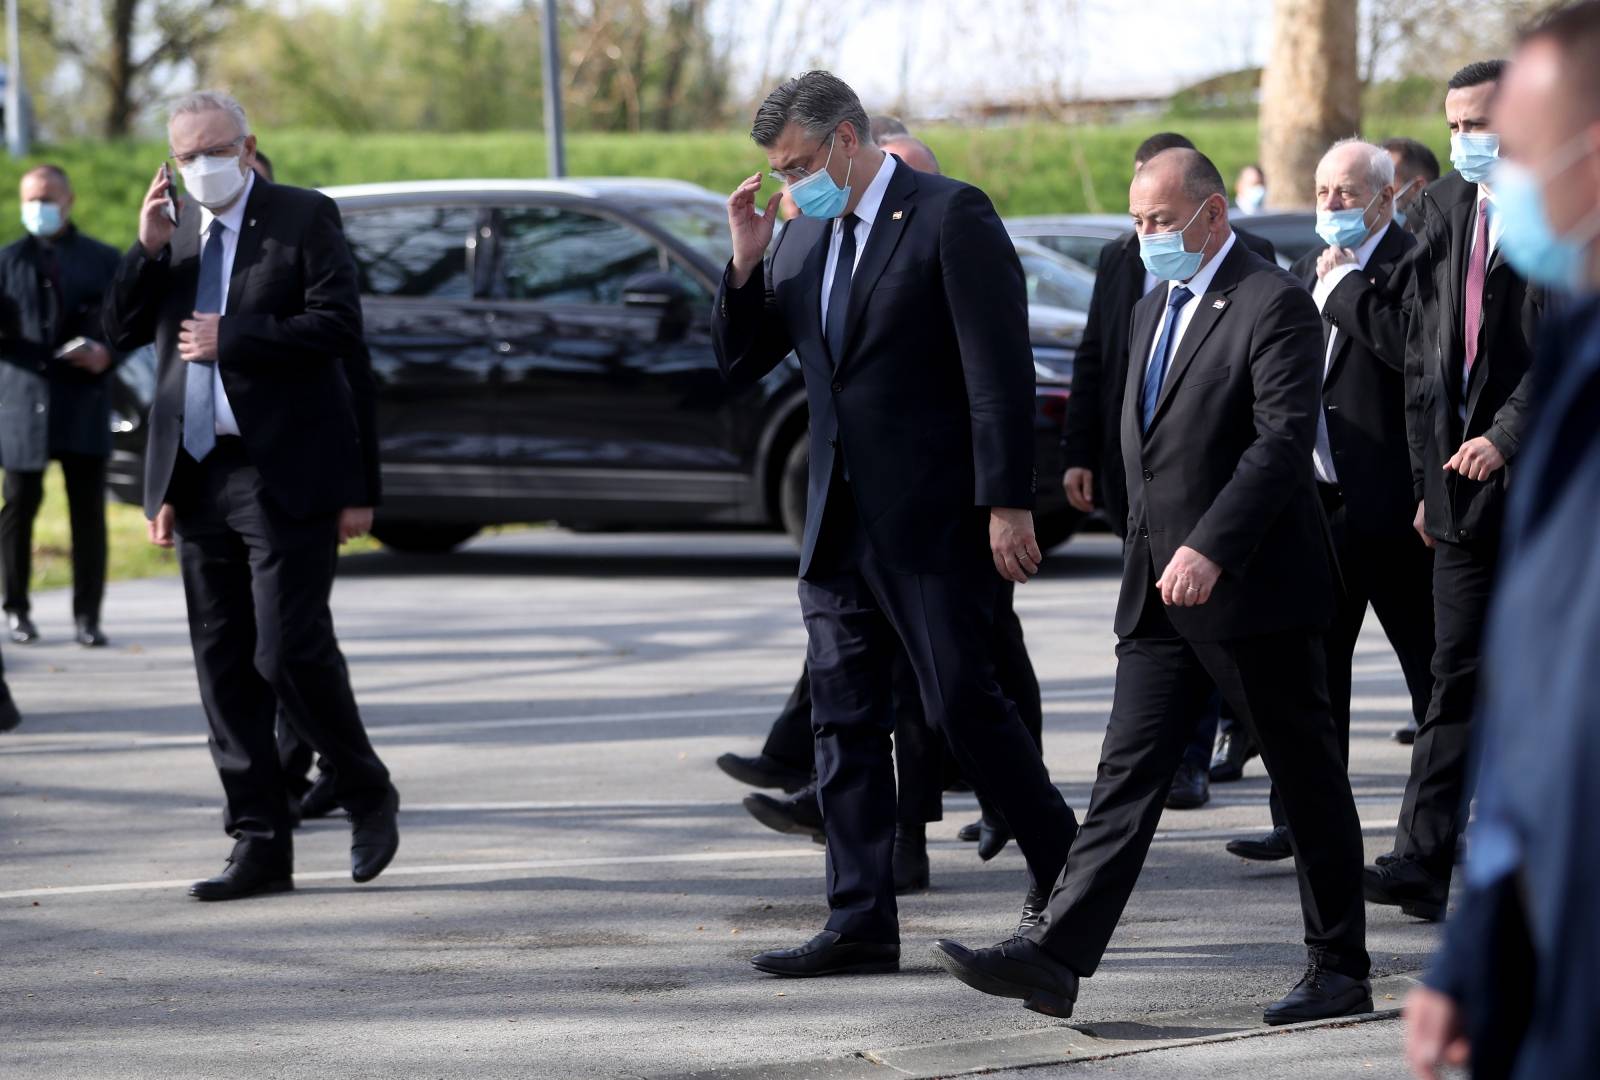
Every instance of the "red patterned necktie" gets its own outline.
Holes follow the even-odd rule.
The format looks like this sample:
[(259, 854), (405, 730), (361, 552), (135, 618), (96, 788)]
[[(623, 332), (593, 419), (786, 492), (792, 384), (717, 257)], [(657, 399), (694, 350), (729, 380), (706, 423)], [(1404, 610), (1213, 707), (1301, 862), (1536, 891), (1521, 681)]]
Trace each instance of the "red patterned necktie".
[(1482, 319), (1482, 307), (1489, 247), (1488, 218), (1488, 201), (1482, 198), (1479, 202), (1474, 244), (1469, 260), (1465, 290), (1464, 350), (1465, 359), (1463, 389), (1471, 373), (1478, 353), (1479, 335)]

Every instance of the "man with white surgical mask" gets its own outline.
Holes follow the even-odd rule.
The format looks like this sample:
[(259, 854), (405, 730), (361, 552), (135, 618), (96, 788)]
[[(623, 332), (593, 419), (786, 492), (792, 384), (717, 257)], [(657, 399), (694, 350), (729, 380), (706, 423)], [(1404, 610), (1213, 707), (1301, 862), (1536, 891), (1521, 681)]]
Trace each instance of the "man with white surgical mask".
[(130, 350), (154, 341), (158, 358), (157, 388), (147, 429), (145, 504), (153, 544), (178, 549), (204, 709), (225, 797), (224, 829), (236, 841), (223, 871), (188, 890), (199, 901), (225, 901), (293, 889), (292, 812), (273, 733), (277, 712), (332, 768), (335, 801), (350, 815), (352, 878), (365, 883), (383, 871), (398, 849), (398, 795), (365, 732), (328, 608), (338, 545), (368, 530), (378, 495), (373, 376), (364, 343), (358, 280), (336, 205), (321, 193), (266, 182), (252, 170), (256, 144), (242, 106), (225, 93), (204, 91), (176, 103), (167, 133), (186, 196), (175, 223), (168, 212), (172, 186), (166, 166), (153, 178), (140, 212), (137, 242), (123, 258), (106, 307), (106, 325), (116, 345)]
[(45, 470), (51, 459), (60, 462), (65, 481), (71, 529), (75, 638), (84, 647), (107, 644), (99, 626), (107, 557), (105, 494), (107, 464), (112, 448), (110, 429), (111, 370), (117, 358), (106, 346), (100, 310), (120, 258), (114, 249), (79, 232), (70, 219), (75, 197), (67, 174), (57, 166), (41, 165), (29, 170), (20, 181), (21, 221), (28, 235), (0, 251), (0, 466), (5, 467), (4, 506), (0, 511), (0, 562), (9, 635), (14, 643), (29, 644), (38, 639), (29, 598), (33, 525), (43, 499)]

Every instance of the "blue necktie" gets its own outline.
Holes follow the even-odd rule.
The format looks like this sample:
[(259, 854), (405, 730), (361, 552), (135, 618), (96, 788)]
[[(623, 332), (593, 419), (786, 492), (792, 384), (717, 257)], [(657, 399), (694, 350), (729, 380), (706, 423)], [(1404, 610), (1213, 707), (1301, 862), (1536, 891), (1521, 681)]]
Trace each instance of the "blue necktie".
[(835, 367), (841, 362), (844, 345), (844, 336), (853, 271), (857, 247), (855, 229), (858, 219), (853, 213), (842, 217), (842, 233), (834, 277), (831, 285), (825, 331), (826, 342)]
[[(214, 362), (189, 362), (187, 366), (183, 431), (183, 447), (195, 461), (202, 461), (215, 447)], [(223, 299), (224, 223), (214, 219), (201, 257), (194, 309), (196, 313), (221, 313)]]
[(1152, 358), (1146, 370), (1141, 403), (1142, 411), (1142, 430), (1147, 430), (1153, 418), (1169, 362), (1172, 343), (1177, 322), (1183, 307), (1194, 296), (1186, 287), (1180, 286), (1171, 291), (1168, 300), (1168, 312)]

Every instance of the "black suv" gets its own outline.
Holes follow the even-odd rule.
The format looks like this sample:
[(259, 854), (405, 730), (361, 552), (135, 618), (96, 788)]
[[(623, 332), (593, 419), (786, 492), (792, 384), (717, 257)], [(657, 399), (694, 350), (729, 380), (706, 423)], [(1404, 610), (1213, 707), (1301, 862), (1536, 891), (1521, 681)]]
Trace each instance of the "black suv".
[[(807, 420), (800, 371), (793, 357), (752, 388), (729, 388), (718, 373), (708, 331), (714, 289), (731, 252), (723, 198), (691, 183), (645, 179), (397, 183), (333, 188), (360, 275), (366, 333), (376, 376), (384, 500), (373, 532), (388, 546), (406, 550), (448, 550), (489, 524), (552, 520), (574, 527), (780, 526), (798, 538), (804, 518)], [(1060, 476), (1058, 438), (1070, 376), (1071, 343), (1053, 323), (1035, 333), (1038, 388), (1039, 477)], [(118, 497), (137, 503), (142, 482), (143, 422), (153, 382), (148, 354), (123, 366), (111, 482)], [(1079, 522), (1056, 484), (1041, 484), (1037, 528), (1047, 545), (1064, 540)]]

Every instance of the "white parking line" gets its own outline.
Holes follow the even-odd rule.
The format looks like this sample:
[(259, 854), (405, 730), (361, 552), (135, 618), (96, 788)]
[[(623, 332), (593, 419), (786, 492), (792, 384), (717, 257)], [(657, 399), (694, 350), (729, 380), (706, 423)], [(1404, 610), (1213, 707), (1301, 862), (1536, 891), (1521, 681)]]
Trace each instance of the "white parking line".
[[(722, 852), (703, 852), (633, 856), (610, 856), (475, 863), (454, 863), (395, 866), (384, 871), (384, 878), (436, 875), (446, 876), (491, 873), (536, 874), (543, 871), (626, 866), (719, 863), (785, 859), (813, 859), (824, 854), (823, 846), (797, 843), (783, 848)], [(185, 888), (193, 882), (192, 878), (44, 887), (0, 892), (0, 901)], [(1153, 838), (1158, 843), (1216, 842), (1240, 836), (1240, 828), (1224, 829), (1158, 831)], [(302, 871), (294, 874), (296, 882), (348, 879), (350, 872), (344, 870)], [(1362, 822), (1362, 833), (1382, 833), (1394, 830), (1396, 821)], [(954, 841), (934, 842), (929, 846), (934, 850), (966, 850), (968, 846)]]

